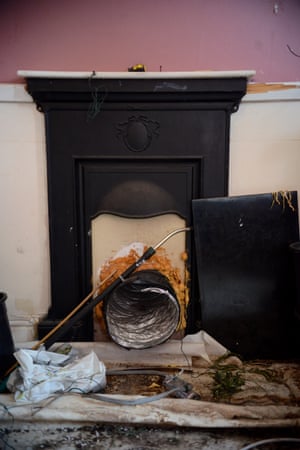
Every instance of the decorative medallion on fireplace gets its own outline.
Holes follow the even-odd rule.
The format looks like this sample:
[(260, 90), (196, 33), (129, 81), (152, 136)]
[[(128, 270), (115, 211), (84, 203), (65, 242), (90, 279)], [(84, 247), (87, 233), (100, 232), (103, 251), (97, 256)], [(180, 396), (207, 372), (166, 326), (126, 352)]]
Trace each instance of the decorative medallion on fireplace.
[[(150, 78), (126, 77), (108, 78), (27, 77), (27, 89), (45, 115), (47, 159), (51, 269), (51, 303), (47, 317), (38, 326), (40, 338), (70, 312), (92, 288), (92, 221), (96, 217), (107, 214), (137, 222), (160, 217), (177, 217), (185, 227), (192, 225), (192, 200), (203, 197), (226, 196), (228, 192), (229, 140), (231, 113), (236, 111), (247, 87), (247, 75), (179, 78), (169, 82), (166, 76)], [(201, 310), (196, 265), (196, 257), (192, 234), (187, 233), (183, 246), (188, 258), (185, 262), (189, 275), (188, 283), (189, 299), (185, 332), (197, 332), (201, 325)], [(94, 340), (93, 318), (90, 314), (79, 325), (66, 339)], [(92, 120), (86, 121), (94, 90), (100, 93), (106, 93), (99, 112)], [(123, 245), (139, 240), (133, 225), (131, 234)], [(169, 221), (167, 228), (161, 235), (169, 231), (174, 225)], [(113, 239), (111, 243), (112, 252), (118, 250)]]
[(139, 152), (143, 151), (147, 149), (151, 143), (153, 138), (158, 137), (160, 124), (158, 122), (151, 120), (145, 116), (132, 116), (125, 122), (117, 124), (118, 137), (121, 138), (128, 149), (134, 152)]

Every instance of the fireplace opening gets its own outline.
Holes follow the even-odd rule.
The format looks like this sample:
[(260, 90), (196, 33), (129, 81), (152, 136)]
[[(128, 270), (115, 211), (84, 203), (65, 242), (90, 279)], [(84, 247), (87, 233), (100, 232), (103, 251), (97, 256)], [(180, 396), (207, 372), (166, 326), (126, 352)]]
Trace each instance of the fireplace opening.
[[(183, 335), (186, 327), (186, 319), (190, 296), (189, 291), (190, 282), (189, 271), (189, 260), (186, 233), (180, 232), (170, 238), (161, 247), (157, 249), (154, 255), (138, 267), (135, 274), (123, 284), (107, 298), (95, 308), (94, 325), (94, 340), (104, 340), (108, 337), (112, 338), (119, 344), (129, 348), (145, 348), (165, 340), (166, 336)], [(167, 213), (145, 218), (124, 217), (113, 214), (103, 213), (94, 218), (91, 225), (93, 274), (93, 287), (99, 286), (96, 295), (103, 291), (132, 264), (142, 256), (147, 249), (160, 241), (162, 237), (176, 230), (186, 229), (186, 221), (175, 213)], [(139, 310), (141, 315), (136, 315)], [(134, 332), (134, 328), (139, 331)]]

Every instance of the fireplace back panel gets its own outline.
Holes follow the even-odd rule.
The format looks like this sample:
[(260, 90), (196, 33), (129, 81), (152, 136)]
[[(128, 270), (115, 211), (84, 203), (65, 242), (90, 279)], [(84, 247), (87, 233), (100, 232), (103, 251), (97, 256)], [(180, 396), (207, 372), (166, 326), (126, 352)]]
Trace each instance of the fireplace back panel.
[[(92, 218), (103, 211), (135, 218), (175, 212), (186, 220), (187, 225), (192, 225), (192, 200), (203, 197), (227, 196), (228, 190), (229, 133), (231, 113), (237, 110), (240, 101), (246, 90), (247, 78), (176, 80), (176, 84), (147, 79), (143, 80), (52, 79), (28, 78), (27, 89), (45, 115), (50, 233), (51, 275), (51, 305), (47, 316), (39, 325), (39, 338), (43, 335), (74, 308), (91, 290), (91, 240), (90, 231)], [(193, 239), (189, 233), (187, 240), (191, 278), (191, 299), (188, 314), (187, 332), (198, 331), (201, 320), (201, 313)], [(87, 318), (78, 331), (77, 340), (93, 340), (92, 316)]]

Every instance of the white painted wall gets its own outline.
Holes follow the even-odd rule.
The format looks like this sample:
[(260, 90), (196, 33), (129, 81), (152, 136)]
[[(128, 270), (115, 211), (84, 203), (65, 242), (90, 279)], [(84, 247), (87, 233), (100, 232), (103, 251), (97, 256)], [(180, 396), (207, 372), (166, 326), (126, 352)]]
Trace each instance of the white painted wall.
[(230, 169), (230, 181), (229, 190), (231, 195), (241, 194), (269, 192), (281, 190), (300, 190), (300, 84), (299, 88), (261, 94), (249, 94), (244, 97), (238, 112), (232, 115), (231, 130)]
[[(50, 301), (50, 282), (46, 175), (46, 164), (44, 126), (44, 116), (37, 111), (31, 97), (27, 95), (22, 85), (0, 84), (0, 204), (1, 208), (0, 233), (0, 291), (8, 293), (6, 305), (15, 342), (30, 341), (35, 338), (35, 325), (40, 317), (46, 314)], [(300, 84), (299, 88), (264, 94), (249, 94), (244, 97), (238, 112), (232, 115), (230, 161), (230, 195), (259, 193), (283, 190), (296, 190), (300, 192)]]
[(46, 182), (46, 163), (44, 129), (44, 116), (36, 110), (31, 98), (26, 94), (23, 86), (17, 85), (0, 85), (0, 201), (1, 209), (0, 232), (0, 290), (8, 294), (6, 306), (15, 341), (32, 340), (34, 336), (34, 325), (40, 316), (46, 313), (50, 297), (48, 235), (47, 195)]

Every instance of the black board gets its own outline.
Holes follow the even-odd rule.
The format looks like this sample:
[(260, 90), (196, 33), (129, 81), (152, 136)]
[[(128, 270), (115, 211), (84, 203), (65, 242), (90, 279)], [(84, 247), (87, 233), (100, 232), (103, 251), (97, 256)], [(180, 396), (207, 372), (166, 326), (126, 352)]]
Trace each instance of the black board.
[[(294, 343), (294, 310), (295, 296), (292, 261), (289, 247), (291, 243), (299, 240), (298, 207), (297, 191), (285, 193), (273, 193), (192, 200), (194, 234), (200, 295), (202, 328), (232, 352), (241, 355), (244, 359), (259, 358), (284, 358), (297, 356), (297, 347)], [(290, 196), (290, 205), (286, 200), (285, 195)]]

